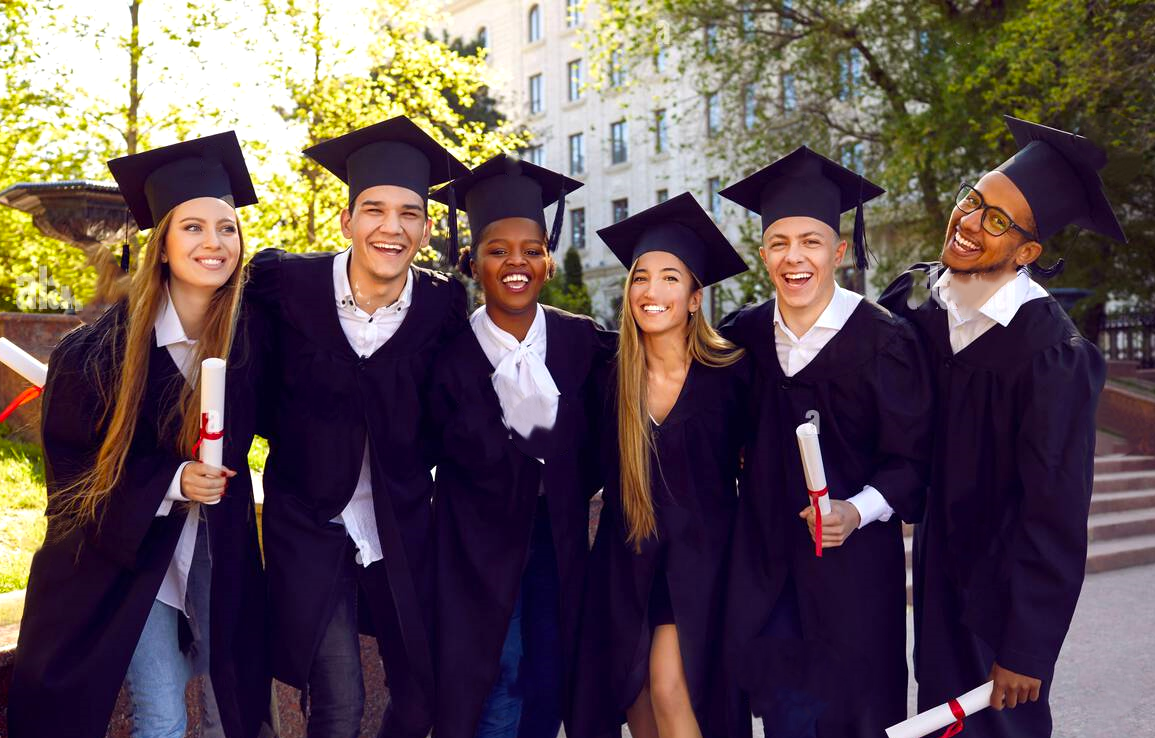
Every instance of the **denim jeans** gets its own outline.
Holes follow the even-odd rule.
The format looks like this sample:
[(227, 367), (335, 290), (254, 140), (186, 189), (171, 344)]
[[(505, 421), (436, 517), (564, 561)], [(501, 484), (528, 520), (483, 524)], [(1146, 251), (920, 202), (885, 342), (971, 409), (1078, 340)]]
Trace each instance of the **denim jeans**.
[(359, 735), (365, 699), (357, 616), (357, 599), (358, 585), (354, 561), (351, 552), (338, 578), (336, 601), (332, 615), (318, 646), (309, 676), (307, 692), (309, 704), (307, 734), (309, 738), (355, 738)]
[(474, 738), (516, 738), (521, 718), (523, 698), (521, 680), (519, 679), (523, 652), (522, 625), (522, 599), (519, 595), (512, 614), (500, 658), (500, 670), (494, 685), (484, 704)]
[[(209, 662), (211, 560), (209, 552), (207, 527), (202, 519), (199, 526), (186, 594), (186, 608), (193, 641), (187, 654), (181, 651), (179, 639), (180, 611), (158, 600), (154, 601), (129, 665), (125, 683), (132, 701), (132, 738), (183, 738), (187, 729), (186, 686), (194, 674), (207, 674)], [(207, 738), (224, 738), (210, 679), (204, 678), (203, 735)]]

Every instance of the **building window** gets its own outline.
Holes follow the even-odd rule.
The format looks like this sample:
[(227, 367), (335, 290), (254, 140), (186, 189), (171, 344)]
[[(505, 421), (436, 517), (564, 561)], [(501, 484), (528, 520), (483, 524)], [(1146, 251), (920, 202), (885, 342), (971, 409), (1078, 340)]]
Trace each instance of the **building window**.
[(568, 100), (575, 101), (580, 99), (582, 95), (582, 85), (583, 81), (582, 68), (582, 60), (579, 59), (568, 62), (567, 67), (568, 91)]
[(720, 220), (722, 215), (722, 199), (720, 193), (721, 187), (720, 178), (716, 177), (711, 177), (708, 181), (708, 201), (711, 214), (715, 221)]
[(620, 49), (615, 49), (611, 54), (609, 64), (609, 82), (611, 87), (619, 87), (625, 84), (626, 78), (623, 55)]
[(667, 201), (669, 197), (668, 189), (663, 188), (656, 191), (656, 203), (660, 204)]
[(710, 93), (706, 95), (707, 129), (707, 133), (710, 137), (716, 135), (720, 130), (722, 126), (720, 97), (718, 93)]
[(527, 148), (524, 159), (532, 164), (545, 167), (545, 161), (544, 148), (541, 144)]
[(483, 26), (477, 30), (477, 43), (480, 48), (488, 48), (489, 44), (489, 40), (487, 27)]
[(613, 223), (617, 223), (629, 217), (628, 198), (617, 199), (612, 201), (612, 219)]
[(577, 133), (568, 136), (569, 164), (569, 170), (571, 175), (581, 174), (585, 172), (585, 156), (584, 133)]
[(748, 84), (745, 89), (744, 102), (744, 124), (747, 131), (755, 127), (757, 120), (757, 102), (756, 89), (753, 84)]
[(581, 0), (565, 0), (566, 16), (566, 24), (567, 28), (571, 28), (579, 26), (583, 23), (583, 17), (581, 5)]
[(668, 150), (668, 128), (667, 111), (664, 109), (655, 110), (654, 117), (654, 149), (655, 153), (662, 153)]
[(611, 124), (611, 160), (614, 165), (628, 161), (628, 134), (627, 123), (624, 119)]
[(664, 44), (660, 44), (654, 54), (654, 68), (657, 73), (664, 73), (667, 67), (668, 55), (667, 46)]
[(528, 16), (528, 41), (532, 43), (540, 40), (542, 35), (541, 10), (539, 5), (535, 5), (530, 8)]
[(531, 114), (537, 114), (542, 112), (544, 107), (543, 96), (543, 79), (541, 74), (534, 74), (529, 79), (529, 108)]
[(792, 111), (796, 109), (797, 105), (797, 100), (794, 77), (792, 74), (784, 74), (781, 78), (781, 106), (783, 111)]
[(586, 246), (586, 221), (584, 208), (574, 208), (569, 211), (570, 221), (570, 228), (571, 246), (577, 249), (584, 249)]

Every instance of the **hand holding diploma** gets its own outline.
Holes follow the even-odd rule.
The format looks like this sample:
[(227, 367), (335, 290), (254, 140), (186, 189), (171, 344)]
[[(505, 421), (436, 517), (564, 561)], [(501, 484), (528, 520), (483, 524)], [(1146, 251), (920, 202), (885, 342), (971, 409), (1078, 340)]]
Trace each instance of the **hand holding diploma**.
[(0, 422), (4, 422), (18, 407), (34, 399), (40, 395), (46, 382), (47, 372), (47, 366), (5, 338), (0, 337), (0, 362), (9, 367), (31, 383), (31, 387), (18, 394), (16, 398), (0, 412)]
[[(208, 358), (202, 362), (200, 375), (201, 389), (201, 419), (199, 437), (193, 452), (199, 451), (200, 466), (216, 467), (221, 483), (219, 494), (211, 499), (199, 500), (208, 504), (215, 504), (223, 494), (228, 475), (236, 473), (223, 469), (223, 452), (226, 370), (226, 362), (219, 358)], [(189, 472), (193, 464), (184, 471), (195, 480), (199, 477), (207, 488), (204, 492), (210, 497), (218, 486), (213, 482), (211, 470), (206, 477), (204, 469), (199, 472)], [(182, 493), (186, 482), (185, 475), (182, 475)], [(201, 491), (193, 484), (194, 494)], [(185, 496), (194, 499), (186, 491)]]
[(963, 730), (964, 718), (990, 706), (994, 682), (988, 682), (979, 687), (946, 704), (940, 705), (886, 729), (887, 738), (922, 738), (941, 728), (948, 728), (940, 738), (949, 738), (958, 734)]
[(831, 506), (827, 488), (826, 479), (819, 441), (818, 429), (814, 424), (807, 422), (797, 427), (796, 431), (804, 474), (814, 514), (815, 556), (822, 557), (823, 516), (831, 514)]

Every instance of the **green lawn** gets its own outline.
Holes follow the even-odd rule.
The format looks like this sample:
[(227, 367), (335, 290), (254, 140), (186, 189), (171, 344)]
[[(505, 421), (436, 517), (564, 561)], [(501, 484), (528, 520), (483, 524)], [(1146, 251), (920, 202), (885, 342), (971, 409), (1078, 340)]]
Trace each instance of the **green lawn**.
[(25, 588), (32, 556), (42, 542), (45, 532), (46, 522), (43, 514), (46, 503), (42, 452), (37, 445), (16, 442), (0, 437), (0, 593)]

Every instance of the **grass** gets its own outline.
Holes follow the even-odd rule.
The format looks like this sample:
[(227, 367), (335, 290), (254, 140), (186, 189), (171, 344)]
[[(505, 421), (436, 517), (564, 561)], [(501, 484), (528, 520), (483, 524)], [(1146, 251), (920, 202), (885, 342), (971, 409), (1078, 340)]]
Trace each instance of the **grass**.
[(0, 436), (0, 594), (25, 588), (32, 556), (42, 543), (46, 527), (46, 521), (43, 514), (46, 503), (43, 456), (38, 445), (17, 442)]

